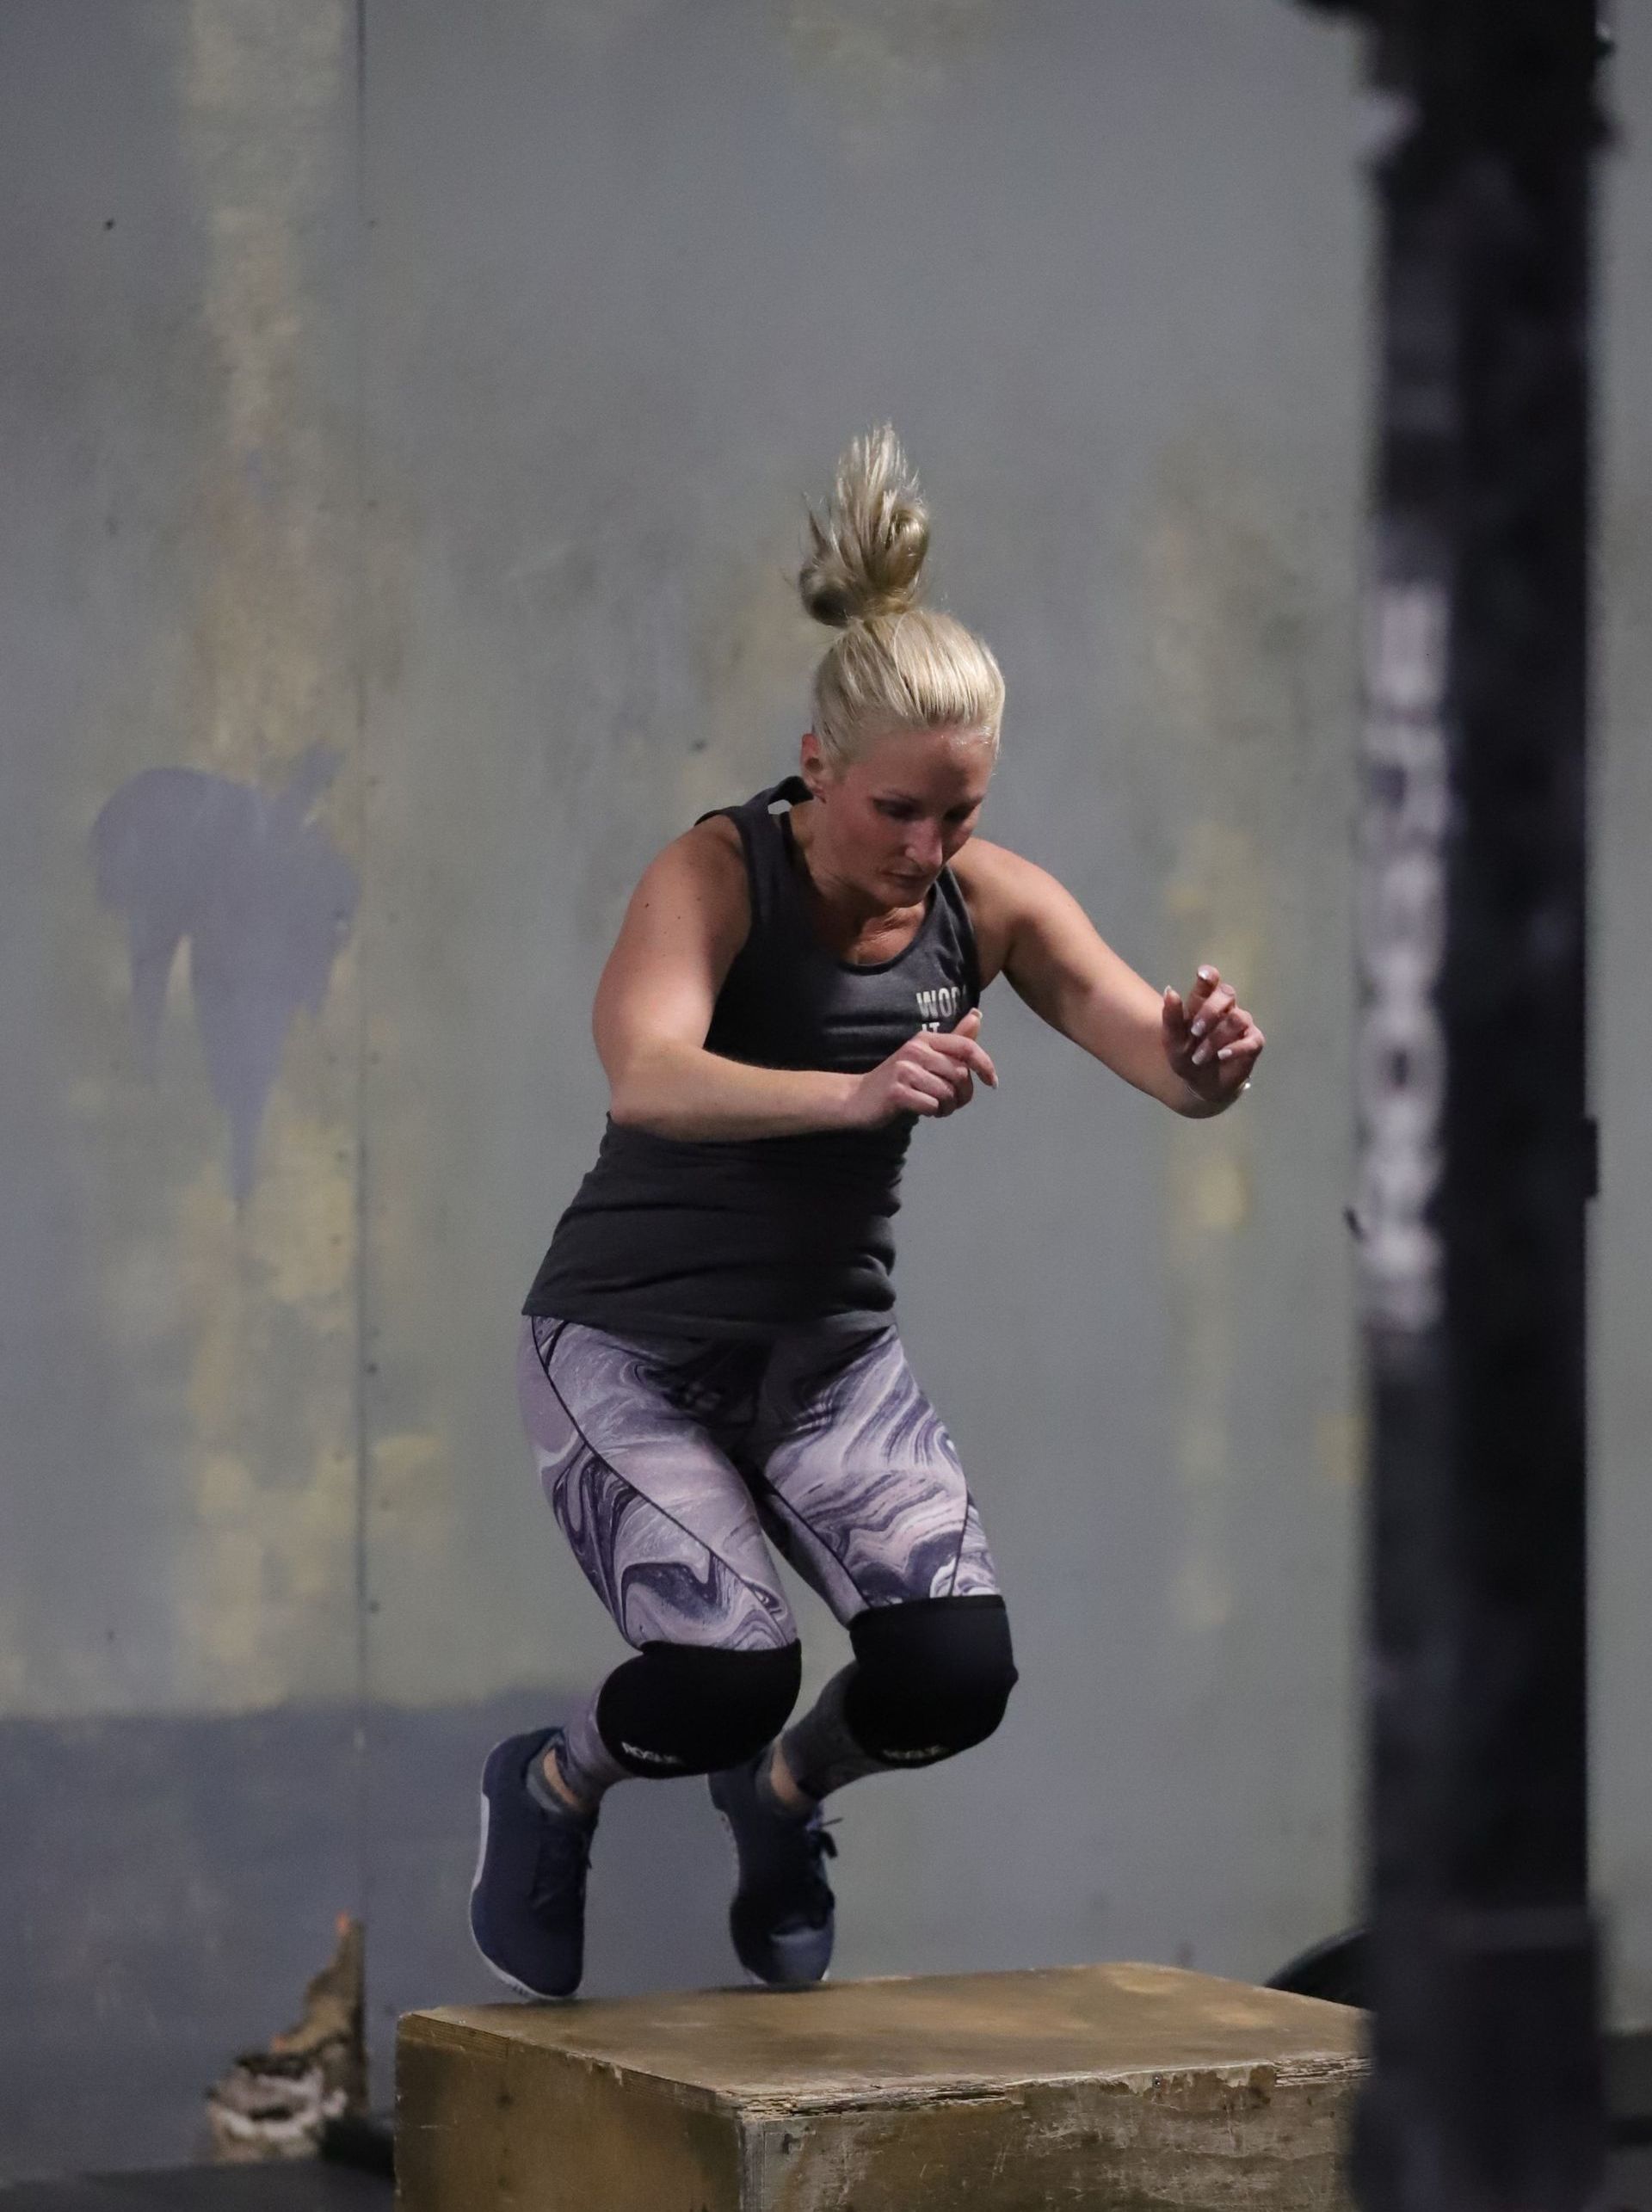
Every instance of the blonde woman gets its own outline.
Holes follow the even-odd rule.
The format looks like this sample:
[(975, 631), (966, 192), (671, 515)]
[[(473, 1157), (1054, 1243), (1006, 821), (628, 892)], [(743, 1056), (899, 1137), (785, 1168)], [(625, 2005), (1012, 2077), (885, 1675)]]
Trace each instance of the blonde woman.
[[(888, 428), (849, 447), (799, 581), (805, 606), (841, 633), (819, 664), (798, 775), (698, 822), (651, 862), (632, 898), (597, 992), (594, 1028), (612, 1100), (598, 1161), (562, 1219), (525, 1306), (519, 1369), (522, 1409), (549, 1503), (582, 1568), (633, 1652), (568, 1724), (507, 1739), (487, 1759), (472, 1932), (494, 1971), (530, 1996), (568, 1996), (581, 1980), (586, 1864), (602, 1796), (621, 1780), (704, 1773), (739, 1855), (730, 1933), (747, 1971), (766, 1984), (805, 1985), (825, 1974), (834, 1935), (822, 1801), (856, 1778), (953, 1757), (996, 1728), (1016, 1679), (1005, 1603), (952, 1439), (908, 1367), (892, 1317), (893, 1228), (903, 1162), (915, 1120), (956, 1114), (997, 1076), (979, 1035), (981, 995), (1002, 974), (1039, 1015), (1122, 1078), (1190, 1118), (1222, 1112), (1243, 1089), (1265, 1040), (1213, 967), (1162, 997), (1104, 943), (1072, 897), (1043, 869), (974, 835), (997, 755), (1004, 684), (991, 652), (954, 619), (920, 605), (928, 519)], [(822, 1596), (849, 1632), (854, 1659), (788, 1727), (800, 1682), (800, 1644), (769, 1546)]]

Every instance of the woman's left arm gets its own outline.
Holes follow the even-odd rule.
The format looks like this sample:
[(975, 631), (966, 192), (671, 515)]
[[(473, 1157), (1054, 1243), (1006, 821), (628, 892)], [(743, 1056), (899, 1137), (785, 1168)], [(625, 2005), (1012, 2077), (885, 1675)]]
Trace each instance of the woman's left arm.
[(1129, 1082), (1189, 1118), (1208, 1118), (1226, 1109), (1243, 1089), (1265, 1044), (1262, 1032), (1213, 965), (1202, 965), (1186, 1000), (1173, 988), (1161, 995), (1105, 943), (1076, 899), (1048, 872), (1003, 848), (972, 840), (959, 872), (1002, 958), (1002, 972), (1032, 1011)]

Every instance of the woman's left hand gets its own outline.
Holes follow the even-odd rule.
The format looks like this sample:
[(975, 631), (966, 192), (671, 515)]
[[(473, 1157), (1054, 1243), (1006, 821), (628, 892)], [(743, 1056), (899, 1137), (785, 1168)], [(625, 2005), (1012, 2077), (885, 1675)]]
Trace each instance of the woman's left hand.
[(1237, 1005), (1235, 995), (1213, 966), (1200, 966), (1193, 989), (1186, 1002), (1174, 988), (1165, 989), (1162, 1001), (1162, 1037), (1167, 1057), (1174, 1071), (1206, 1102), (1222, 1106), (1230, 1103), (1247, 1082), (1265, 1045), (1265, 1037), (1248, 1013)]

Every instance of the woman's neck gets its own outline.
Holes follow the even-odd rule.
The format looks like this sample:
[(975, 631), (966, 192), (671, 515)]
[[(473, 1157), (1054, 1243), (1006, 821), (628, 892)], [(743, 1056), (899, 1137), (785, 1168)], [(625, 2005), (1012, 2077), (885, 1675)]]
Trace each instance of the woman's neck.
[(925, 905), (891, 907), (874, 901), (841, 874), (818, 827), (811, 819), (816, 810), (812, 802), (794, 806), (790, 815), (792, 843), (804, 891), (817, 929), (845, 957), (851, 957), (854, 949), (911, 932), (922, 918)]

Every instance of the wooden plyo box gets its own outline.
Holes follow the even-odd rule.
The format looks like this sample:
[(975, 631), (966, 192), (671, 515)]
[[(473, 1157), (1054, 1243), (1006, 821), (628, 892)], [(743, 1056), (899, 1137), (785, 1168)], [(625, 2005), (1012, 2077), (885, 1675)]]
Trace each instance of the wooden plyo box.
[(1105, 1964), (1024, 1972), (830, 1984), (806, 1991), (718, 1990), (621, 2001), (431, 2010), (404, 2018), (398, 2043), (397, 2153), (401, 2212), (1346, 2212), (1352, 2203), (1339, 2165), (1360, 2060), (1362, 2016), (1352, 2010), (1170, 1969)]

